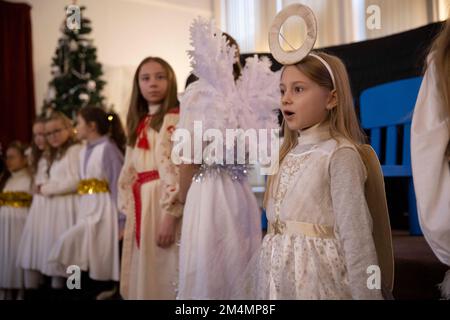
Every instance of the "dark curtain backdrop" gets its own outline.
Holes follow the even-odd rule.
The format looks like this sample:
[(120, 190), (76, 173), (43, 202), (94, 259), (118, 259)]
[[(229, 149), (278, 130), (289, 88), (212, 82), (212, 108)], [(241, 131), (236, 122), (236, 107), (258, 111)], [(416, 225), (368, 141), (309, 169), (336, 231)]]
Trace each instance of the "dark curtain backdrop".
[[(380, 84), (388, 82), (421, 75), (423, 71), (424, 62), (430, 46), (434, 38), (442, 28), (442, 22), (434, 23), (415, 29), (385, 37), (344, 45), (322, 48), (319, 49), (335, 55), (343, 60), (345, 64), (350, 77), (352, 90), (357, 108), (359, 107), (359, 97), (362, 91), (370, 87)], [(279, 70), (282, 66), (275, 61), (270, 54), (258, 54), (261, 56), (265, 55), (270, 57), (273, 62), (272, 70)], [(255, 54), (243, 54), (241, 58), (243, 64), (246, 58)]]
[(31, 8), (29, 5), (20, 3), (12, 3), (0, 0), (0, 95), (0, 140), (4, 152), (7, 145), (12, 141), (17, 139), (26, 142), (30, 142), (31, 134), (31, 125), (35, 115), (34, 80), (33, 74), (32, 53), (31, 12)]

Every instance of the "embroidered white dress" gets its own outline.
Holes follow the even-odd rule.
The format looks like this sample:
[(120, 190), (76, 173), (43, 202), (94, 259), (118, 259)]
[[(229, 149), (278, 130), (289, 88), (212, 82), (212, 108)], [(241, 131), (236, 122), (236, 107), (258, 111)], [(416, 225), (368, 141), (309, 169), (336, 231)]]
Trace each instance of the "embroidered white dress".
[[(24, 270), (16, 266), (17, 252), (21, 235), (23, 231), (26, 219), (28, 215), (29, 207), (6, 202), (2, 204), (0, 201), (0, 289), (22, 289), (24, 286)], [(2, 193), (17, 192), (29, 194), (31, 197), (31, 178), (26, 168), (13, 173), (6, 183)]]
[[(126, 219), (122, 255), (120, 292), (123, 298), (129, 300), (153, 300), (163, 299), (168, 300), (175, 299), (178, 275), (179, 243), (181, 225), (182, 205), (178, 200), (179, 182), (179, 170), (172, 162), (170, 157), (172, 145), (171, 136), (179, 118), (177, 109), (165, 115), (162, 126), (159, 132), (150, 127), (146, 128), (146, 137), (148, 141), (149, 149), (141, 149), (137, 145), (133, 148), (127, 147), (124, 165), (119, 180), (119, 209), (126, 214)], [(167, 248), (157, 246), (157, 235), (162, 218), (166, 214), (180, 217), (177, 226), (175, 243)], [(136, 219), (136, 207), (140, 208), (139, 238), (137, 236), (138, 225)], [(151, 114), (157, 111), (150, 107)], [(137, 238), (141, 239), (138, 247)], [(136, 192), (133, 196), (133, 185)], [(139, 205), (135, 206), (138, 200)]]
[(91, 193), (83, 194), (79, 196), (78, 216), (77, 223), (63, 234), (54, 245), (49, 257), (49, 264), (59, 269), (60, 272), (64, 272), (69, 265), (77, 265), (84, 271), (88, 271), (90, 278), (101, 281), (114, 280), (119, 281), (119, 253), (118, 224), (119, 214), (114, 196), (118, 193), (110, 191), (117, 188), (118, 178), (123, 160), (123, 156), (113, 142), (106, 137), (102, 137), (92, 145), (88, 144), (83, 147), (80, 154), (80, 180), (95, 179), (99, 182), (107, 182), (109, 191), (101, 191), (95, 190)]
[(257, 299), (374, 299), (382, 298), (380, 290), (367, 288), (367, 268), (372, 265), (377, 265), (377, 257), (371, 231), (371, 218), (366, 202), (364, 193), (365, 169), (358, 153), (352, 145), (344, 140), (337, 141), (330, 138), (327, 126), (311, 128), (301, 133), (299, 143), (286, 157), (281, 164), (279, 173), (275, 177), (267, 207), (269, 230), (263, 241), (260, 249), (249, 265), (247, 271), (236, 285), (236, 298)]

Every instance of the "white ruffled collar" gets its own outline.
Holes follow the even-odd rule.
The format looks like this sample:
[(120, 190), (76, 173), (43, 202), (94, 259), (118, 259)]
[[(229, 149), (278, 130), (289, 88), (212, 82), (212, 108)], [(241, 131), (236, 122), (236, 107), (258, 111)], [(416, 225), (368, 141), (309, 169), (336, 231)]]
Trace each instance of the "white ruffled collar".
[(321, 141), (327, 140), (331, 137), (330, 132), (329, 123), (327, 122), (323, 122), (315, 125), (307, 129), (301, 130), (299, 130), (299, 134), (298, 143), (301, 144), (312, 144), (317, 143)]

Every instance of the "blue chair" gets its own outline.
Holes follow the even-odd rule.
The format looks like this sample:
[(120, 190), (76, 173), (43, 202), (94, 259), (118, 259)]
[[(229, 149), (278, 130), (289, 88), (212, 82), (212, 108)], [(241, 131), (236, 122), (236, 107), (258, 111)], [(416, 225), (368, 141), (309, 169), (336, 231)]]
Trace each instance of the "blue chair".
[(261, 222), (261, 226), (263, 231), (267, 231), (268, 229), (268, 222), (265, 209), (262, 210)]
[[(408, 177), (408, 204), (410, 232), (411, 235), (422, 235), (418, 219), (412, 174), (410, 150), (410, 135), (412, 116), (422, 79), (422, 77), (415, 77), (388, 83), (370, 88), (362, 92), (360, 99), (360, 103), (361, 123), (363, 128), (369, 130), (370, 142), (380, 159), (382, 166), (383, 173), (385, 177)], [(403, 131), (403, 138), (398, 145), (399, 132)], [(386, 139), (382, 139), (382, 134), (386, 129)]]

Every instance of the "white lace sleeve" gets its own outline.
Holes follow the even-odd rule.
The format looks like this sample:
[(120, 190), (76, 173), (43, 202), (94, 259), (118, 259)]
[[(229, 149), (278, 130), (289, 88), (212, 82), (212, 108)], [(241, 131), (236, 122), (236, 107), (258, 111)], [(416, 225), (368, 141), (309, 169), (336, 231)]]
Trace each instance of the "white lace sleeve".
[(372, 235), (372, 221), (365, 197), (364, 189), (364, 185), (366, 177), (364, 165), (358, 153), (354, 150), (348, 147), (344, 147), (337, 150), (332, 156), (330, 163), (331, 193), (333, 209), (336, 221), (336, 233), (341, 242), (345, 257), (345, 261), (348, 273), (351, 292), (353, 299), (382, 299), (381, 290), (368, 288), (367, 282), (369, 275), (367, 272), (367, 268), (373, 265), (377, 267), (378, 263), (377, 256)]
[(133, 148), (127, 146), (126, 151), (125, 157), (124, 164), (121, 171), (118, 182), (118, 207), (120, 212), (128, 216), (134, 213), (134, 200), (132, 190), (132, 185), (136, 178), (137, 174), (132, 162), (132, 158)]

